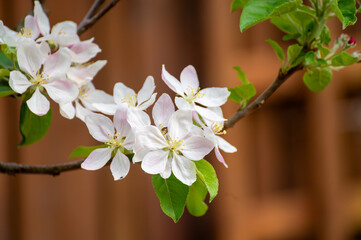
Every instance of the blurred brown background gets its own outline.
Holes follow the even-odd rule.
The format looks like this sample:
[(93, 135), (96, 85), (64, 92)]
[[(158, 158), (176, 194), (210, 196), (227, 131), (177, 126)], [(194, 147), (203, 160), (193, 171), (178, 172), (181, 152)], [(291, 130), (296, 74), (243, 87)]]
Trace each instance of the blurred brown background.
[[(139, 165), (133, 165), (128, 176), (122, 181), (114, 182), (108, 167), (95, 172), (79, 170), (62, 174), (57, 177), (30, 175), (9, 176), (0, 174), (0, 240), (6, 240), (123, 239), (136, 240), (140, 239), (277, 240), (348, 240), (361, 239), (361, 91), (360, 66), (354, 66), (334, 73), (334, 80), (324, 92), (317, 94), (310, 93), (302, 83), (301, 74), (296, 74), (257, 112), (245, 118), (234, 128), (229, 130), (227, 139), (239, 149), (236, 154), (224, 154), (230, 168), (225, 168), (211, 156), (208, 160), (213, 162), (219, 176), (220, 184), (219, 194), (204, 217), (196, 218), (186, 213), (177, 224), (163, 214), (151, 185), (151, 176), (142, 172)], [(107, 59), (108, 63), (96, 78), (95, 85), (111, 94), (114, 83), (121, 81), (138, 91), (147, 75), (155, 76), (158, 92), (170, 92), (160, 78), (161, 64), (165, 64), (170, 73), (178, 77), (184, 67), (191, 64), (197, 69), (202, 87), (213, 86), (235, 86), (238, 82), (233, 66), (241, 66), (260, 93), (274, 79), (280, 65), (270, 46), (264, 41), (268, 38), (281, 40), (282, 34), (269, 23), (263, 23), (241, 34), (238, 27), (240, 12), (230, 14), (230, 0), (123, 0), (82, 37), (83, 41), (93, 36), (103, 51), (97, 59)], [(0, 161), (34, 164), (52, 164), (66, 162), (71, 151), (79, 145), (96, 145), (81, 120), (68, 120), (61, 117), (57, 105), (53, 105), (53, 123), (47, 136), (35, 145), (21, 148), (15, 147), (20, 140), (18, 131), (19, 101), (12, 99), (0, 99)], [(49, 11), (51, 24), (66, 20), (72, 20), (79, 23), (92, 3), (92, 0), (47, 0), (45, 6)], [(0, 0), (0, 17), (8, 27), (14, 27), (32, 7), (31, 0)], [(361, 42), (360, 24), (347, 29), (348, 33)], [(230, 117), (238, 106), (230, 101), (224, 108), (226, 117)], [(334, 37), (339, 35), (341, 27), (337, 21), (331, 21), (330, 25)]]

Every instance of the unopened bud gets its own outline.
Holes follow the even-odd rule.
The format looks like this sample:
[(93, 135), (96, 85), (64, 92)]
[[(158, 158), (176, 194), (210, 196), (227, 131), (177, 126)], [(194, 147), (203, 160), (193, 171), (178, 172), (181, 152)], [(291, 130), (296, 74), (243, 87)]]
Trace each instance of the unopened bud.
[(355, 45), (356, 43), (356, 39), (352, 37), (350, 37), (349, 41), (348, 39), (348, 44), (351, 45)]

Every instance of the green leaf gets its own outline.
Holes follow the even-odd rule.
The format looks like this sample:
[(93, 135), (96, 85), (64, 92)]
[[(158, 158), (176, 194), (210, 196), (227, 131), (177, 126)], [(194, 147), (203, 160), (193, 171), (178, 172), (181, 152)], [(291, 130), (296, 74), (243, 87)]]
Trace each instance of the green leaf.
[(7, 69), (0, 69), (0, 76), (9, 76), (10, 75), (10, 71)]
[(186, 205), (188, 210), (191, 215), (199, 217), (204, 215), (208, 209), (207, 205), (204, 201), (206, 197), (208, 191), (206, 187), (202, 181), (198, 178), (197, 177), (197, 181), (192, 184), (192, 186), (190, 186), (189, 193), (188, 193)]
[(100, 148), (105, 148), (108, 146), (106, 145), (100, 145), (96, 146), (79, 146), (75, 149), (72, 152), (69, 156), (69, 158), (84, 158), (88, 157), (89, 154), (94, 150)]
[(247, 101), (249, 100), (256, 95), (256, 90), (253, 84), (251, 83), (247, 83), (249, 84), (243, 84), (235, 87), (235, 90), (239, 97), (246, 99)]
[(52, 113), (51, 108), (49, 111), (46, 115), (42, 116), (38, 116), (31, 112), (27, 105), (25, 101), (22, 104), (20, 114), (20, 131), (22, 135), (23, 139), (22, 140), (19, 144), (19, 146), (23, 146), (32, 144), (38, 141), (44, 137), (48, 130), (50, 126), (52, 117)]
[[(2, 81), (0, 81), (0, 97), (3, 97), (15, 94), (15, 93), (8, 84), (8, 82)], [(1, 68), (0, 70), (2, 70)]]
[(153, 187), (160, 201), (161, 208), (166, 215), (170, 217), (176, 222), (179, 220), (183, 213), (186, 202), (187, 196), (189, 191), (189, 187), (181, 182), (172, 174), (168, 179), (164, 179), (159, 175), (152, 175), (152, 181)]
[(237, 103), (239, 103), (244, 99), (238, 95), (235, 89), (236, 88), (228, 88), (228, 89), (230, 92), (229, 98), (232, 102), (233, 101)]
[(332, 77), (332, 73), (330, 69), (326, 68), (315, 68), (306, 72), (303, 77), (303, 80), (306, 85), (311, 91), (315, 92), (319, 92), (323, 90), (331, 81)]
[(231, 11), (233, 12), (237, 10), (242, 9), (249, 0), (233, 0), (231, 6)]
[(334, 57), (333, 57), (331, 61), (331, 65), (336, 66), (346, 66), (351, 65), (359, 61), (359, 58), (345, 52), (341, 52)]
[(267, 42), (271, 45), (281, 62), (283, 62), (285, 57), (283, 49), (280, 47), (278, 43), (271, 39), (267, 39), (266, 42)]
[(329, 44), (331, 40), (331, 36), (330, 33), (329, 28), (325, 25), (322, 30), (320, 35), (320, 39), (321, 43), (326, 45), (327, 47), (328, 45)]
[(308, 66), (317, 65), (318, 63), (316, 59), (316, 56), (314, 52), (310, 51), (311, 52), (307, 52), (307, 54), (305, 56), (305, 62), (306, 66)]
[(13, 68), (11, 60), (5, 55), (3, 51), (0, 51), (0, 65), (2, 68), (11, 69)]
[(353, 25), (355, 24), (357, 20), (356, 13), (357, 13), (356, 4), (355, 0), (332, 0), (330, 1), (331, 7), (332, 9), (338, 18), (342, 23), (343, 25), (343, 29), (344, 29), (348, 26)]
[(203, 159), (201, 160), (193, 162), (196, 164), (197, 170), (197, 176), (200, 178), (207, 188), (208, 191), (210, 195), (209, 203), (210, 202), (215, 198), (218, 193), (218, 189), (219, 185), (217, 176), (215, 171), (212, 165), (207, 161)]
[(15, 47), (11, 47), (5, 44), (1, 44), (1, 50), (10, 60), (14, 58), (16, 58), (16, 56), (17, 52)]
[(330, 53), (330, 49), (324, 47), (319, 44), (317, 47), (317, 48), (320, 52), (322, 57), (324, 57), (324, 58)]
[(289, 67), (292, 67), (296, 65), (302, 61), (301, 54), (303, 47), (297, 44), (292, 44), (294, 45), (290, 45), (287, 50), (287, 62), (289, 65)]
[(302, 4), (302, 0), (252, 0), (247, 3), (244, 7), (241, 15), (240, 26), (241, 32), (256, 24), (266, 20), (273, 16), (278, 16), (290, 12), (294, 11), (299, 6)]
[(237, 75), (239, 80), (243, 83), (249, 83), (248, 79), (246, 78), (246, 74), (243, 72), (239, 66), (236, 66), (232, 68), (237, 71)]

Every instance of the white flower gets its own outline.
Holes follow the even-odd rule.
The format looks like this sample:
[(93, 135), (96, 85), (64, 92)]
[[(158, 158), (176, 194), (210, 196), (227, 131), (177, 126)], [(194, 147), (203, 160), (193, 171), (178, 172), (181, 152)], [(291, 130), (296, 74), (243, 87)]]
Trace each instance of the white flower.
[(92, 105), (101, 112), (105, 114), (113, 115), (117, 108), (123, 105), (129, 108), (128, 115), (128, 120), (132, 127), (137, 128), (148, 125), (150, 125), (150, 119), (148, 115), (144, 112), (148, 107), (154, 103), (156, 97), (156, 93), (153, 93), (155, 88), (154, 80), (152, 76), (148, 76), (145, 81), (140, 91), (136, 94), (133, 89), (127, 87), (122, 83), (116, 83), (113, 90), (114, 104), (94, 104)]
[(192, 130), (194, 126), (192, 122), (192, 115), (191, 111), (178, 110), (172, 114), (168, 121), (167, 132), (161, 130), (154, 126), (146, 126), (137, 132), (135, 144), (133, 150), (135, 154), (133, 158), (133, 162), (142, 162), (141, 166), (144, 171), (151, 174), (159, 174), (164, 178), (168, 178), (172, 172), (180, 181), (189, 186), (196, 181), (196, 167), (193, 161), (200, 160), (212, 150), (213, 146), (212, 142), (198, 135), (193, 135)]
[(127, 156), (123, 153), (124, 149), (131, 150), (134, 144), (134, 134), (132, 131), (130, 126), (127, 121), (127, 108), (121, 108), (116, 111), (113, 122), (108, 118), (100, 114), (93, 113), (85, 117), (85, 122), (91, 135), (95, 139), (109, 146), (106, 148), (99, 148), (91, 152), (90, 154), (81, 165), (82, 168), (88, 170), (97, 170), (101, 168), (111, 159), (112, 153), (115, 154), (111, 163), (110, 168), (115, 181), (123, 178), (128, 174), (130, 167), (130, 162)]
[[(224, 123), (222, 122), (213, 121), (205, 119), (204, 120), (207, 125), (208, 126), (203, 126), (204, 130), (204, 136), (208, 139), (213, 142), (214, 146), (215, 153), (218, 160), (226, 166), (224, 167), (228, 167), (228, 165), (226, 164), (224, 159), (219, 150), (220, 149), (228, 153), (233, 153), (237, 151), (237, 149), (222, 138), (218, 135), (226, 134), (225, 133), (224, 129), (223, 131)], [(220, 107), (215, 107), (213, 108), (209, 108), (209, 110), (211, 110), (220, 116), (224, 116)]]
[[(165, 83), (176, 93), (181, 97), (176, 97), (175, 102), (178, 108), (185, 110), (190, 110), (194, 111), (198, 113), (204, 118), (217, 121), (222, 121), (226, 120), (223, 117), (219, 116), (205, 107), (217, 107), (223, 105), (227, 100), (230, 93), (227, 88), (208, 88), (200, 90), (199, 83), (196, 71), (193, 66), (189, 65), (181, 72), (180, 82), (174, 77), (168, 73), (163, 64), (162, 73), (162, 78)], [(200, 122), (197, 117), (194, 113), (195, 121)], [(198, 104), (203, 106), (196, 105)]]
[(22, 94), (31, 86), (32, 97), (27, 102), (29, 109), (34, 113), (40, 116), (45, 115), (48, 111), (50, 107), (50, 103), (45, 96), (41, 94), (44, 88), (45, 88), (50, 98), (57, 102), (57, 103), (70, 102), (74, 100), (78, 94), (78, 88), (73, 84), (66, 80), (66, 73), (70, 66), (70, 55), (66, 49), (61, 49), (55, 53), (49, 56), (45, 56), (40, 47), (36, 43), (29, 39), (23, 39), (18, 47), (17, 54), (18, 63), (21, 70), (25, 72), (30, 79), (27, 78), (24, 74), (19, 71), (11, 71), (9, 82), (10, 87), (16, 92)]

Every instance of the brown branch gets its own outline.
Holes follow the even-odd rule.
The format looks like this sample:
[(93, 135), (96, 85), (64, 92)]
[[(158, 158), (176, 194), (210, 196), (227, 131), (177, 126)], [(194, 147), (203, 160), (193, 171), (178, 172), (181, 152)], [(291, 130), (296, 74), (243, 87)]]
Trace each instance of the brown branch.
[(100, 6), (106, 1), (104, 0), (95, 0), (92, 6), (84, 18), (79, 25), (77, 31), (78, 35), (80, 35), (85, 32), (85, 31), (91, 27), (103, 16), (121, 0), (113, 0), (106, 6), (103, 9), (99, 10)]
[(242, 109), (243, 108), (239, 108), (235, 114), (224, 123), (224, 129), (230, 128), (234, 126), (238, 121), (254, 111), (261, 107), (265, 101), (293, 74), (297, 71), (302, 69), (303, 68), (302, 64), (300, 64), (283, 73), (280, 69), (278, 76), (268, 88), (251, 103), (246, 107)]
[(66, 163), (51, 165), (30, 165), (14, 163), (13, 162), (9, 163), (1, 162), (0, 160), (0, 173), (9, 174), (9, 175), (24, 174), (40, 174), (51, 175), (56, 176), (63, 172), (68, 171), (79, 169), (81, 168), (81, 163), (85, 160), (80, 160), (78, 161), (77, 161)]

